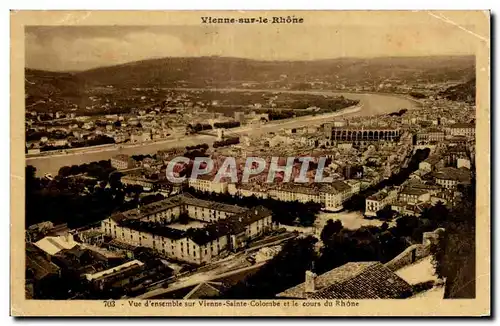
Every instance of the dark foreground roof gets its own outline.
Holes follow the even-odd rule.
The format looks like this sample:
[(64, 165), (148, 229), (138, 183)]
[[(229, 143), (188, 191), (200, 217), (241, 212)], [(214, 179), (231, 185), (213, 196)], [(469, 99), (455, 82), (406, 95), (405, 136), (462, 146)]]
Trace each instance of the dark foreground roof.
[(405, 281), (379, 262), (365, 266), (360, 273), (351, 276), (340, 282), (336, 282), (317, 292), (311, 295), (311, 299), (391, 299), (406, 298), (412, 295), (412, 287)]
[(316, 291), (311, 293), (305, 293), (305, 283), (302, 283), (277, 295), (278, 297), (289, 298), (332, 299), (385, 299), (406, 298), (412, 294), (412, 289), (409, 284), (379, 262), (350, 262), (316, 277)]

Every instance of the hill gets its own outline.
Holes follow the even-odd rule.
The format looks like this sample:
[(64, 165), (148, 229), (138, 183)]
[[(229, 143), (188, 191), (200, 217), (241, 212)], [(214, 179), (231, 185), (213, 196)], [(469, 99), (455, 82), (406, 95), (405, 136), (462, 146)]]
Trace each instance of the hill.
[(168, 85), (182, 80), (188, 83), (203, 86), (207, 84), (221, 84), (244, 81), (251, 82), (266, 82), (280, 80), (285, 74), (287, 79), (296, 82), (312, 81), (316, 80), (325, 81), (335, 81), (339, 79), (347, 79), (352, 82), (358, 82), (388, 79), (429, 78), (436, 80), (459, 79), (463, 78), (464, 74), (474, 73), (474, 57), (411, 57), (360, 59), (342, 58), (338, 59), (311, 61), (261, 61), (237, 58), (217, 57), (177, 58), (166, 58), (141, 61), (120, 65), (93, 69), (79, 73), (78, 76), (91, 83), (121, 85)]
[(26, 103), (26, 107), (31, 106), (47, 99), (65, 99), (78, 98), (83, 94), (85, 87), (85, 82), (76, 75), (72, 73), (54, 72), (30, 69), (25, 69), (25, 81)]
[(440, 92), (439, 95), (449, 100), (458, 101), (462, 101), (470, 103), (475, 103), (476, 87), (476, 82), (475, 77), (465, 83), (459, 84), (448, 88), (444, 91)]
[(48, 95), (60, 97), (78, 97), (90, 87), (112, 85), (116, 88), (145, 87), (159, 86), (164, 87), (186, 86), (191, 87), (229, 87), (239, 85), (243, 82), (270, 83), (288, 83), (323, 82), (351, 84), (356, 83), (369, 85), (388, 80), (420, 81), (437, 82), (451, 80), (462, 80), (474, 74), (474, 64), (475, 60), (473, 56), (441, 56), (437, 57), (403, 57), (362, 59), (358, 58), (345, 58), (311, 61), (264, 61), (236, 58), (220, 57), (170, 58), (153, 59), (71, 73), (50, 72), (26, 69), (26, 92), (31, 101), (35, 101), (42, 96), (47, 99)]

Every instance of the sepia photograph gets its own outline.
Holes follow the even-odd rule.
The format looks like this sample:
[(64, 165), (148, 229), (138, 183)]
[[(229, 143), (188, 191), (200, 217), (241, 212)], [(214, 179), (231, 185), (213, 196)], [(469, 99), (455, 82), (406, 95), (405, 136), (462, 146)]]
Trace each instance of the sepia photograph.
[(411, 315), (484, 316), (490, 314), (490, 13), (486, 11), (294, 11), (90, 12), (20, 11), (11, 13), (12, 78), (11, 137), (12, 190), (11, 237), (11, 315), (117, 315), (336, 316)]

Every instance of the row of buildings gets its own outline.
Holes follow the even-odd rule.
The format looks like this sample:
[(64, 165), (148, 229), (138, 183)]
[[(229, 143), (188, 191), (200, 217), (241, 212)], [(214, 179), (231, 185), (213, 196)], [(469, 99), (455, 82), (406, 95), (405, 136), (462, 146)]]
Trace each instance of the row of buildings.
[(453, 206), (460, 195), (458, 185), (469, 185), (471, 182), (471, 171), (466, 168), (445, 167), (434, 172), (429, 173), (426, 181), (415, 179), (411, 179), (397, 187), (387, 187), (370, 196), (366, 197), (365, 202), (365, 216), (372, 217), (376, 217), (378, 212), (388, 207), (392, 210), (405, 215), (419, 215), (423, 209), (439, 202), (441, 202), (449, 207)]
[[(135, 209), (112, 216), (102, 221), (101, 230), (104, 234), (116, 240), (130, 244), (154, 249), (161, 255), (176, 260), (197, 264), (207, 263), (224, 251), (235, 251), (245, 246), (247, 242), (272, 231), (275, 227), (273, 223), (271, 211), (261, 206), (250, 209), (197, 199), (187, 194), (182, 194)], [(191, 221), (196, 221), (196, 227), (190, 227), (189, 222), (183, 226), (179, 225), (182, 214)]]

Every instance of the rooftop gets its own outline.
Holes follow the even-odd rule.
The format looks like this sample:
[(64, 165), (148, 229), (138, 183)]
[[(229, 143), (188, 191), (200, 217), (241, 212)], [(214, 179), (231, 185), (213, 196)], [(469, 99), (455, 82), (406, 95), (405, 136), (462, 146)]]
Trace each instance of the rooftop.
[(451, 180), (455, 180), (461, 182), (465, 182), (470, 180), (471, 176), (470, 171), (464, 168), (445, 167), (435, 172), (433, 175), (436, 179)]
[(455, 123), (457, 124), (453, 124), (449, 127), (452, 128), (475, 128), (475, 124), (471, 123)]
[(411, 195), (420, 196), (430, 192), (424, 189), (416, 188), (405, 187), (400, 193), (401, 194)]
[(318, 291), (311, 295), (311, 299), (399, 299), (406, 298), (412, 295), (412, 287), (405, 281), (379, 262), (358, 262), (356, 263), (348, 263), (338, 268), (337, 271), (338, 278), (330, 285)]
[(96, 273), (90, 274), (86, 274), (85, 276), (87, 280), (91, 281), (111, 276), (112, 275), (122, 272), (131, 268), (135, 268), (144, 265), (143, 263), (137, 260), (133, 260), (125, 263), (121, 265), (113, 267), (113, 268), (101, 271)]
[(144, 206), (114, 215), (110, 217), (117, 222), (120, 222), (124, 220), (140, 219), (150, 215), (162, 212), (168, 209), (184, 205), (189, 205), (207, 208), (222, 211), (233, 213), (235, 214), (243, 211), (246, 209), (233, 205), (226, 204), (198, 199), (188, 194), (181, 194), (171, 197)]
[(34, 279), (39, 280), (51, 274), (58, 274), (60, 270), (58, 266), (46, 259), (43, 251), (32, 244), (27, 242), (26, 247), (26, 269), (32, 270)]
[[(348, 263), (340, 267), (336, 268), (317, 276), (315, 282), (315, 287), (319, 291), (336, 282), (342, 282), (352, 276), (356, 275), (360, 272), (365, 268), (377, 262), (358, 262), (356, 263)], [(307, 294), (305, 291), (305, 282), (294, 287), (290, 288), (285, 291), (278, 294), (277, 297), (300, 298), (306, 298)]]

